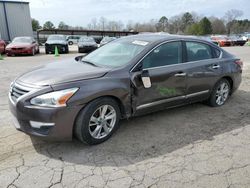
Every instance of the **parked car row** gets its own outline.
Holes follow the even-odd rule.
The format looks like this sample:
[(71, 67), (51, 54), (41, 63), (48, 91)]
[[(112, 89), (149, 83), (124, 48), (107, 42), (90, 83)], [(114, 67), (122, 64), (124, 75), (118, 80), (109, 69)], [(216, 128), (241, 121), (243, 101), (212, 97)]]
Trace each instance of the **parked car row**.
[[(80, 37), (81, 36), (76, 36), (73, 38), (72, 36), (68, 37), (70, 36), (67, 37), (63, 35), (50, 35), (47, 40), (45, 44), (45, 50), (46, 54), (53, 53), (55, 52), (55, 49), (57, 46), (59, 54), (60, 53), (67, 53), (69, 52), (69, 48), (68, 45), (77, 43), (78, 45), (78, 52), (81, 53), (87, 53), (93, 51), (98, 48), (98, 45), (96, 41), (93, 37), (84, 36)], [(115, 37), (104, 37), (100, 43), (101, 45), (99, 46), (102, 46), (116, 39)]]
[[(69, 45), (78, 44), (78, 53), (87, 53), (91, 52), (100, 47), (118, 38), (115, 37), (110, 37), (106, 36), (101, 39), (100, 36), (89, 36), (71, 35), (67, 36), (63, 35), (55, 34), (49, 36), (45, 44), (45, 53), (50, 54), (55, 53), (56, 47), (59, 53), (69, 53)], [(32, 37), (27, 37), (17, 37), (13, 39), (11, 43), (7, 45), (4, 41), (0, 39), (0, 54), (6, 53), (9, 56), (11, 56), (23, 54), (28, 55), (34, 55), (39, 53), (39, 45), (37, 41)], [(200, 37), (200, 38), (211, 42), (221, 47), (230, 46), (244, 46), (248, 39), (248, 35), (234, 35), (230, 36), (220, 35), (213, 35), (211, 36), (204, 36)]]
[[(0, 39), (0, 54), (6, 53), (7, 56), (24, 55), (30, 55), (34, 56), (34, 55), (39, 53), (40, 51), (38, 42), (32, 37), (22, 36), (24, 37), (16, 37), (7, 45), (5, 41)], [(45, 52), (46, 54), (50, 54), (55, 53), (56, 47), (59, 53), (68, 53), (69, 51), (69, 45), (68, 38), (64, 35), (50, 35), (47, 39), (47, 40), (45, 44)], [(78, 44), (78, 52), (81, 53), (87, 53), (92, 51), (98, 48), (98, 45), (96, 41), (93, 37), (81, 36), (77, 42)], [(100, 41), (100, 46), (102, 46), (116, 39), (115, 37), (105, 37)], [(76, 40), (75, 42), (71, 41), (76, 44)]]
[(242, 38), (242, 37), (234, 35), (230, 36), (218, 35), (213, 35), (215, 36), (211, 36), (211, 40), (215, 43), (216, 43), (220, 46), (222, 47), (229, 46), (244, 46), (247, 41)]
[(96, 43), (101, 45), (102, 43), (105, 44), (117, 38), (115, 37), (111, 37), (105, 36), (107, 37), (97, 36), (88, 36), (84, 35), (86, 36), (76, 35), (70, 35), (66, 36), (66, 39), (69, 45), (78, 44), (81, 38), (83, 38), (90, 37), (94, 39)]

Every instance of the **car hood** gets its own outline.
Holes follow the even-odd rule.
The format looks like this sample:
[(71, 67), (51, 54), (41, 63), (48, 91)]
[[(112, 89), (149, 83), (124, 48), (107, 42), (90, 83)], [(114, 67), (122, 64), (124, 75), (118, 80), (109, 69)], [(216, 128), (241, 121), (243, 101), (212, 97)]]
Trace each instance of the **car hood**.
[(6, 48), (20, 47), (29, 47), (32, 45), (28, 43), (11, 43), (7, 45)]
[(104, 76), (110, 69), (102, 67), (97, 67), (80, 61), (76, 61), (76, 59), (68, 59), (66, 60), (57, 62), (53, 62), (43, 66), (38, 67), (30, 71), (25, 73), (19, 77), (19, 78), (15, 81), (24, 83), (30, 85), (42, 86), (49, 85), (65, 83), (75, 81), (89, 79), (98, 78)]
[(67, 43), (68, 42), (61, 40), (63, 41), (59, 40), (50, 40), (45, 42), (47, 43), (45, 44), (61, 44), (66, 45)]

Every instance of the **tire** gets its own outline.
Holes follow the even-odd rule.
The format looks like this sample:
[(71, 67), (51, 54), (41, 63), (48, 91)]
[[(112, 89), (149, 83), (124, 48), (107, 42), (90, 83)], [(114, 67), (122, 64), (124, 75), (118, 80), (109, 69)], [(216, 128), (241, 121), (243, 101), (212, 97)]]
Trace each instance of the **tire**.
[(66, 49), (65, 52), (66, 54), (69, 53), (69, 47), (67, 46), (64, 48)]
[(48, 54), (49, 54), (49, 50), (45, 48), (45, 53)]
[(31, 56), (33, 56), (37, 53), (36, 52), (35, 48), (32, 48), (32, 51)]
[[(103, 97), (105, 98), (99, 98), (91, 102), (85, 107), (81, 110), (77, 117), (74, 129), (74, 134), (77, 138), (79, 140), (84, 143), (91, 145), (99, 144), (105, 141), (111, 137), (114, 132), (118, 129), (119, 125), (119, 121), (121, 116), (120, 113), (120, 109), (116, 101), (111, 98), (107, 97)], [(106, 106), (106, 110), (107, 108), (105, 115), (110, 114), (109, 116), (113, 118), (115, 119), (110, 119), (102, 121), (100, 120), (101, 116), (99, 112), (104, 110)], [(94, 121), (90, 121), (93, 117)], [(92, 122), (92, 124), (90, 127), (90, 122)], [(107, 131), (104, 130), (106, 129)]]
[(80, 49), (79, 47), (78, 52), (81, 53), (85, 53), (85, 50), (84, 49)]
[(39, 54), (40, 54), (40, 50), (39, 47), (36, 53)]
[[(226, 79), (222, 79), (218, 81), (215, 85), (210, 97), (208, 101), (208, 104), (213, 107), (216, 107), (224, 105), (228, 98), (229, 98), (231, 91), (231, 86), (228, 80)], [(224, 84), (224, 88), (225, 92), (223, 93), (220, 92), (222, 87), (223, 87)], [(227, 89), (227, 93), (226, 91)], [(221, 99), (218, 99), (219, 98)]]
[(71, 41), (68, 42), (69, 45), (73, 45), (73, 42)]

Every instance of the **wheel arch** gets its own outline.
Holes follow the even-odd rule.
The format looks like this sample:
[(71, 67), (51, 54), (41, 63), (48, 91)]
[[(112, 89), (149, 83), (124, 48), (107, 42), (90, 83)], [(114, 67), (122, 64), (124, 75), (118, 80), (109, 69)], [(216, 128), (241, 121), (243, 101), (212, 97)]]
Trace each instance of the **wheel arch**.
[(121, 98), (120, 100), (117, 96), (109, 95), (102, 95), (104, 96), (100, 96), (89, 101), (80, 109), (75, 117), (73, 124), (72, 131), (72, 138), (76, 136), (75, 135), (76, 122), (81, 112), (86, 106), (87, 105), (92, 102), (101, 98), (110, 98), (117, 102), (118, 105), (121, 113), (121, 118), (125, 118), (126, 116), (126, 112), (125, 107), (121, 100)]
[(232, 91), (234, 86), (234, 82), (232, 78), (229, 76), (225, 76), (220, 79), (226, 79), (230, 84), (230, 90), (231, 88), (230, 95)]

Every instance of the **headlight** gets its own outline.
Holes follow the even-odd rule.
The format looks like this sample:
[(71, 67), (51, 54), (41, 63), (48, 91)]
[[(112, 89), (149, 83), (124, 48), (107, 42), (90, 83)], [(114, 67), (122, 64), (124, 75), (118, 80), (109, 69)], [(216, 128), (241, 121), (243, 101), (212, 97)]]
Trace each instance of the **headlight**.
[(53, 92), (41, 95), (31, 99), (31, 104), (39, 106), (52, 107), (61, 107), (66, 106), (66, 102), (73, 96), (78, 89), (79, 88), (72, 88), (70, 89), (69, 89), (58, 91)]

